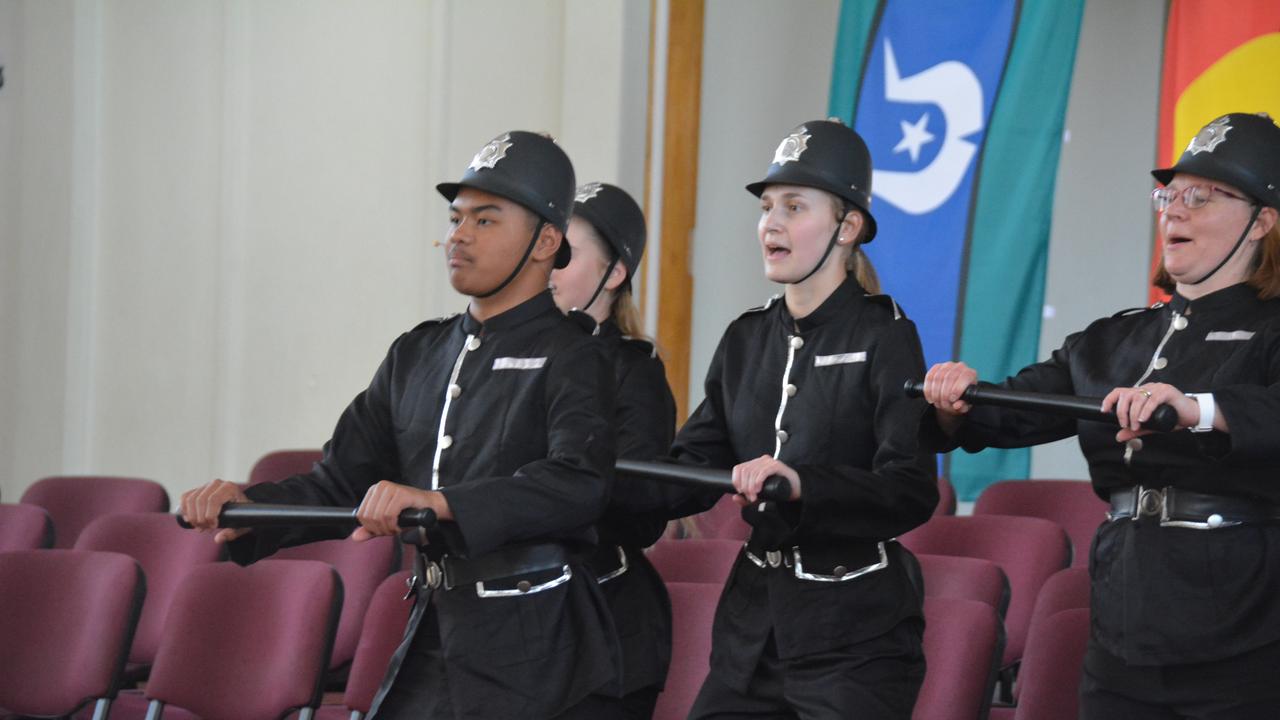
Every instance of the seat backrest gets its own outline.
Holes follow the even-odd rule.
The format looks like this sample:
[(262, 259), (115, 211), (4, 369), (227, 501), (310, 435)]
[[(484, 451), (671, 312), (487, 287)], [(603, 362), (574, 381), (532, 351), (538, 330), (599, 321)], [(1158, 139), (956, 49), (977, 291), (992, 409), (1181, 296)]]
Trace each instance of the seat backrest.
[(94, 519), (102, 515), (130, 512), (168, 512), (170, 499), (163, 485), (151, 480), (137, 478), (84, 475), (86, 476), (56, 476), (43, 478), (30, 486), (22, 496), (21, 502), (42, 506), (52, 518), (55, 531), (55, 548), (72, 548), (82, 529)]
[(1078, 693), (1083, 674), (1083, 666), (1090, 629), (1090, 617), (1088, 609), (1074, 608), (1059, 611), (1047, 617), (1033, 629), (1018, 675), (1019, 698), (1014, 720), (1075, 720), (1078, 716)]
[(400, 571), (386, 578), (375, 591), (366, 612), (342, 702), (349, 710), (367, 714), (386, 674), (393, 653), (403, 639), (413, 603), (412, 597), (405, 597), (408, 589), (407, 582), (412, 576), (412, 572)]
[(154, 660), (165, 618), (173, 598), (183, 579), (194, 566), (221, 560), (225, 548), (213, 542), (212, 535), (185, 530), (178, 526), (172, 513), (125, 513), (102, 516), (91, 522), (80, 534), (75, 546), (78, 550), (118, 552), (134, 558), (143, 569), (147, 583), (147, 594), (129, 656), (130, 662), (149, 666)]
[(303, 560), (262, 560), (244, 568), (228, 562), (198, 565), (187, 576), (172, 602), (145, 694), (154, 701), (179, 706), (207, 720), (275, 720), (293, 708), (318, 706), (322, 698), (323, 679), (342, 602), (342, 583), (335, 570), (324, 562)]
[(323, 451), (319, 449), (295, 449), (293, 450), (279, 450), (270, 452), (261, 457), (251, 468), (248, 481), (250, 486), (265, 482), (275, 482), (295, 475), (309, 472), (315, 464), (323, 458)]
[(1003, 627), (994, 609), (985, 602), (947, 597), (926, 597), (924, 604), (925, 621), (924, 648), (927, 666), (926, 673), (913, 714), (914, 720), (970, 720), (984, 716), (991, 699), (1004, 642)]
[(1004, 658), (1006, 666), (1015, 662), (1022, 656), (1032, 611), (1039, 591), (1050, 576), (1068, 565), (1070, 551), (1065, 531), (1055, 523), (1039, 518), (992, 515), (970, 516), (935, 516), (923, 525), (899, 537), (900, 542), (914, 553), (976, 557), (992, 561), (1004, 571), (1010, 586), (1010, 600), (1005, 616), (1007, 639)]
[(939, 476), (937, 480), (939, 495), (939, 500), (934, 511), (933, 515), (955, 515), (957, 508), (957, 497), (954, 487), (945, 476)]
[(1002, 619), (1007, 611), (1010, 594), (1009, 582), (1001, 568), (993, 562), (982, 558), (922, 554), (916, 556), (920, 564), (925, 583), (925, 597), (945, 597), (980, 601), (992, 606)]
[(18, 503), (20, 504), (0, 504), (0, 551), (41, 549), (52, 547), (54, 540), (54, 530), (51, 518), (43, 508), (36, 505)]
[(315, 542), (280, 550), (271, 557), (281, 560), (315, 560), (328, 563), (336, 569), (343, 582), (343, 604), (329, 668), (339, 668), (351, 662), (354, 656), (366, 610), (377, 587), (399, 564), (400, 543), (397, 537), (383, 536), (360, 542), (344, 539)]
[(743, 541), (720, 538), (689, 538), (676, 540), (661, 539), (646, 551), (646, 556), (665, 582), (703, 582), (723, 585), (743, 547)]
[(672, 656), (664, 689), (659, 696), (652, 720), (682, 720), (686, 717), (708, 673), (711, 648), (711, 627), (721, 590), (721, 583), (666, 582), (666, 587), (671, 600), (673, 621)]
[(739, 540), (745, 541), (750, 534), (751, 526), (741, 517), (741, 507), (732, 501), (732, 496), (727, 494), (716, 502), (712, 508), (694, 516), (699, 538), (715, 538)]
[(992, 484), (983, 490), (975, 503), (973, 514), (977, 515), (994, 514), (1044, 518), (1057, 523), (1065, 529), (1072, 542), (1074, 567), (1087, 567), (1089, 551), (1094, 534), (1101, 523), (1105, 521), (1109, 506), (1095, 494), (1090, 482), (1077, 480), (1009, 480)]
[(115, 553), (66, 550), (25, 550), (0, 553), (0, 708), (22, 716), (64, 716), (96, 698), (114, 698), (121, 684), (128, 650), (145, 595), (145, 580), (139, 565), (129, 556)]

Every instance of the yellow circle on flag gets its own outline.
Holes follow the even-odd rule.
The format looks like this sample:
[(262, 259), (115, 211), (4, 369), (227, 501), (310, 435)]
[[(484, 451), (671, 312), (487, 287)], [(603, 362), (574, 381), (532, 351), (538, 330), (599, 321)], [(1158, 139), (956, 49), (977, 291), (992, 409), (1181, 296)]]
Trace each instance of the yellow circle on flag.
[(1190, 83), (1178, 99), (1175, 108), (1172, 147), (1166, 157), (1169, 164), (1176, 162), (1188, 143), (1205, 124), (1222, 115), (1232, 112), (1265, 112), (1280, 122), (1280, 50), (1280, 33), (1271, 33), (1254, 38), (1228, 52)]

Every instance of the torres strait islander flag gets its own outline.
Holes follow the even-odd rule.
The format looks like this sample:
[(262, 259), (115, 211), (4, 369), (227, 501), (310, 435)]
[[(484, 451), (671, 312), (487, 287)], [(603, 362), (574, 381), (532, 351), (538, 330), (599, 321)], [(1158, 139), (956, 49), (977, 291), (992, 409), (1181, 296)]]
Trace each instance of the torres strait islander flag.
[[(1054, 186), (1083, 4), (1082, 0), (844, 0), (835, 51), (829, 113), (854, 127), (868, 143), (874, 164), (872, 211), (880, 227), (876, 240), (866, 247), (887, 293), (893, 295), (919, 327), (927, 365), (954, 358), (967, 362), (985, 379), (1000, 380), (1037, 359)], [(984, 486), (998, 480), (1027, 477), (1031, 465), (1028, 449), (949, 454), (945, 471), (962, 499), (973, 499)]]
[[(1168, 167), (1174, 164), (1199, 129), (1217, 117), (1232, 112), (1265, 112), (1280, 120), (1280, 0), (1173, 0), (1170, 6), (1166, 34), (1158, 136), (1157, 161), (1159, 167)], [(1152, 256), (1152, 274), (1161, 262), (1161, 244), (1158, 237)], [(1151, 288), (1152, 302), (1166, 298), (1160, 290)]]

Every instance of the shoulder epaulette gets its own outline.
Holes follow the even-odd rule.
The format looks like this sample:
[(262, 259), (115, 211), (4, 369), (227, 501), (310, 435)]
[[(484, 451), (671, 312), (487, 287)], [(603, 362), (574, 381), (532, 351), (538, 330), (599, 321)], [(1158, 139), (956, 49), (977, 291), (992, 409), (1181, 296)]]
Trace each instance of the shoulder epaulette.
[(872, 302), (890, 308), (892, 311), (894, 320), (902, 319), (905, 315), (897, 304), (889, 294), (867, 294), (863, 297)]
[(1157, 310), (1165, 306), (1163, 302), (1157, 302), (1147, 307), (1137, 307), (1124, 309), (1115, 313), (1110, 317), (1115, 318), (1125, 317), (1153, 310)]
[(599, 323), (588, 313), (577, 310), (571, 310), (566, 313), (566, 317), (585, 332), (591, 335), (598, 335), (600, 331)]
[(652, 357), (657, 357), (657, 352), (656, 345), (650, 340), (643, 338), (624, 335), (621, 338), (624, 343)]
[(748, 309), (742, 313), (743, 316), (751, 314), (763, 312), (769, 310), (782, 296), (779, 294), (774, 294), (762, 305)]
[(455, 313), (448, 315), (439, 317), (423, 321), (413, 328), (410, 332), (416, 331), (422, 329), (432, 326), (444, 324), (452, 320), (460, 315), (460, 313)]

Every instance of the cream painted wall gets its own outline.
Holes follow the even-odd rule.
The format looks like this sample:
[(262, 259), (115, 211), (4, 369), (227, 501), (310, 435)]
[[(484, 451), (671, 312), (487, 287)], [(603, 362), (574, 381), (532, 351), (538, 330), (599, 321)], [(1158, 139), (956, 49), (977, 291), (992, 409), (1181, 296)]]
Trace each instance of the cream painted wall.
[(4, 255), (0, 312), (0, 496), (13, 500), (38, 476), (63, 472), (102, 472), (154, 477), (176, 494), (214, 476), (242, 480), (256, 457), (273, 448), (320, 446), (345, 404), (366, 385), (391, 340), (419, 321), (465, 307), (448, 286), (439, 252), (430, 244), (443, 230), (445, 205), (433, 185), (460, 175), (471, 155), (493, 135), (514, 128), (551, 131), (576, 161), (580, 177), (618, 182), (638, 190), (643, 178), (643, 114), (649, 17), (621, 0), (433, 0), (222, 2), (0, 0), (0, 55), (8, 80), (0, 95), (0, 218)]

